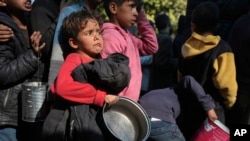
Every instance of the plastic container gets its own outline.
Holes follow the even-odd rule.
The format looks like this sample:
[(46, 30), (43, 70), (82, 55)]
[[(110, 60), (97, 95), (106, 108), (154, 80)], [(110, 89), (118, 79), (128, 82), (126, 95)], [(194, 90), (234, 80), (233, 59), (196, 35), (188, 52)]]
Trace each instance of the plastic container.
[(194, 137), (190, 140), (193, 141), (229, 141), (230, 139), (230, 132), (228, 127), (227, 127), (222, 123), (218, 120), (212, 121), (207, 118), (203, 123), (200, 128), (196, 133)]

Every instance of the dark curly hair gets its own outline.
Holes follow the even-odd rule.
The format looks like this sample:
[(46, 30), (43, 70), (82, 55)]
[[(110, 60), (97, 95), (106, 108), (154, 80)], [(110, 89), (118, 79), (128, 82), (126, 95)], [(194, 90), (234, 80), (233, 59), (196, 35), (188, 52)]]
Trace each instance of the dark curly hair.
[(83, 9), (72, 13), (64, 19), (61, 27), (59, 36), (60, 40), (60, 44), (62, 48), (64, 59), (69, 53), (73, 52), (73, 50), (70, 46), (68, 42), (69, 38), (71, 38), (76, 39), (79, 32), (83, 29), (84, 29), (89, 19), (92, 19), (97, 21), (100, 27), (102, 26), (103, 22), (103, 21), (100, 14), (97, 11), (93, 10), (85, 10)]

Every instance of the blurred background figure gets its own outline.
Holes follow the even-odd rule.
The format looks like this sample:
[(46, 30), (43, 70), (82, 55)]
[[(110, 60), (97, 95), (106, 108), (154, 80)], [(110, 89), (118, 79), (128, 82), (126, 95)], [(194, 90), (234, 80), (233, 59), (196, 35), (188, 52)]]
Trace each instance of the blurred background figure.
[(249, 11), (238, 19), (233, 26), (231, 31), (229, 37), (228, 41), (234, 53), (235, 57), (236, 71), (236, 75), (238, 86), (237, 99), (234, 108), (230, 114), (232, 117), (231, 121), (229, 121), (229, 124), (245, 124), (250, 125), (250, 93), (249, 95), (250, 89), (250, 54), (249, 56), (250, 48), (250, 0), (248, 0)]
[(159, 50), (153, 55), (152, 69), (150, 83), (150, 90), (155, 89), (164, 88), (170, 86), (172, 86), (177, 83), (177, 64), (178, 62), (174, 55), (173, 45), (171, 36), (172, 32), (172, 30), (169, 17), (165, 14), (160, 14), (155, 17), (155, 24), (158, 31), (157, 38)]

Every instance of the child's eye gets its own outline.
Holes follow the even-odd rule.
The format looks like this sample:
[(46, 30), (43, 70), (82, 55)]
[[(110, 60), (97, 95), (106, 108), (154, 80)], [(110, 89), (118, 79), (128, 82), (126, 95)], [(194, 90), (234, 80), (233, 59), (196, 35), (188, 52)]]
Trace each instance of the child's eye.
[(86, 32), (85, 31), (85, 35), (90, 36), (92, 32), (90, 31)]
[(131, 4), (130, 6), (131, 8), (135, 8), (136, 6), (136, 4)]

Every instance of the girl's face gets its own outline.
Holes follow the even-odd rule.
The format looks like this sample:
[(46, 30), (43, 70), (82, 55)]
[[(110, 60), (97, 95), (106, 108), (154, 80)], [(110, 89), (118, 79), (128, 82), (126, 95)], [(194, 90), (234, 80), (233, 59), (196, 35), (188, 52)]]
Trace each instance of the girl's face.
[(31, 11), (32, 7), (31, 2), (31, 0), (5, 0), (6, 4), (7, 4), (7, 8), (11, 11), (15, 10), (17, 12), (22, 11), (23, 13), (23, 11), (27, 12)]
[(138, 13), (136, 9), (136, 5), (135, 0), (127, 0), (120, 6), (115, 5), (117, 6), (117, 7), (115, 15), (115, 24), (123, 28), (127, 28), (132, 26), (132, 25), (136, 24), (136, 20), (138, 15)]
[[(78, 33), (77, 38), (78, 39), (74, 40), (74, 47), (72, 48), (75, 48), (77, 52), (81, 54), (86, 57), (94, 59), (95, 58), (99, 55), (103, 48), (103, 40), (100, 31), (101, 30), (99, 25), (97, 21), (93, 19), (88, 19), (86, 26)], [(71, 40), (73, 40), (72, 38)]]

